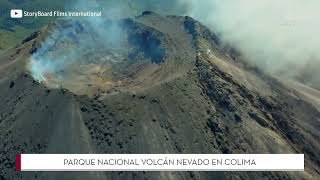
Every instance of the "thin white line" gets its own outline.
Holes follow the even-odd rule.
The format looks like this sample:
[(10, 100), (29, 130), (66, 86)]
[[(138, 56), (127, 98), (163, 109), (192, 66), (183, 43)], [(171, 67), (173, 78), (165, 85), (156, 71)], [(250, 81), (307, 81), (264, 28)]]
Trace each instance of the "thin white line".
[(65, 171), (69, 172), (76, 171), (115, 171), (113, 172), (122, 171), (150, 171), (154, 172), (169, 171), (278, 171), (276, 172), (284, 171), (288, 172), (299, 171), (304, 171), (304, 169), (161, 169), (157, 170), (151, 169), (118, 169), (114, 170), (108, 169), (23, 169), (20, 171)]

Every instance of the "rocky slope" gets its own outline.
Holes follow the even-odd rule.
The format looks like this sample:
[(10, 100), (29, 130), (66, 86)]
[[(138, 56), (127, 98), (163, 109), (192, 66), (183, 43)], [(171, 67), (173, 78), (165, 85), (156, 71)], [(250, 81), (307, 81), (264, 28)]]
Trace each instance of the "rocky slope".
[[(320, 144), (318, 140), (320, 136), (320, 100), (319, 91), (303, 85), (277, 79), (262, 73), (246, 64), (236, 50), (222, 44), (217, 36), (191, 17), (161, 16), (151, 12), (144, 12), (140, 17), (118, 21), (124, 29), (126, 39), (124, 43), (129, 51), (120, 53), (124, 60), (120, 63), (101, 66), (102, 58), (108, 56), (114, 57), (107, 49), (91, 52), (98, 61), (89, 61), (93, 55), (82, 56), (84, 63), (80, 65), (85, 69), (80, 72), (75, 67), (80, 67), (77, 63), (67, 68), (66, 78), (62, 81), (48, 81), (40, 83), (33, 78), (27, 67), (30, 60), (30, 56), (41, 49), (41, 44), (48, 35), (50, 28), (66, 28), (71, 23), (62, 21), (47, 27), (29, 37), (19, 46), (0, 54), (0, 152), (0, 179), (318, 179), (320, 175)], [(305, 172), (87, 172), (62, 173), (58, 172), (35, 172), (14, 173), (14, 158), (16, 153), (305, 153)], [(75, 26), (71, 22), (72, 41), (88, 36), (83, 25)], [(90, 72), (97, 65), (102, 68), (104, 73)], [(57, 51), (64, 46), (57, 44), (51, 51)], [(58, 84), (58, 88), (52, 88), (52, 84)]]

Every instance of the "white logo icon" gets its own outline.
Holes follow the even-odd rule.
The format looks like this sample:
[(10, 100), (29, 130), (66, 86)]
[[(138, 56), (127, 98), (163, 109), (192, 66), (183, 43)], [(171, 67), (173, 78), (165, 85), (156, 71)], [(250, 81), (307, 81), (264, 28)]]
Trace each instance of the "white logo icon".
[(11, 13), (11, 18), (22, 18), (23, 17), (23, 13), (21, 9), (12, 9), (10, 15)]

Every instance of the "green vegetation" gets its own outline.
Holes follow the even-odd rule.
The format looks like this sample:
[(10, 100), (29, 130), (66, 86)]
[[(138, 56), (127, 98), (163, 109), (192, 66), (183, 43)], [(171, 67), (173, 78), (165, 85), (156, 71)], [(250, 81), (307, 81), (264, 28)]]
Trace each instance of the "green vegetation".
[(26, 17), (19, 19), (12, 19), (10, 16), (10, 9), (21, 9), (25, 11), (48, 11), (57, 10), (62, 11), (67, 10), (78, 10), (90, 8), (99, 9), (105, 12), (107, 17), (111, 15), (116, 16), (118, 15), (123, 16), (130, 16), (137, 15), (142, 10), (138, 3), (134, 4), (132, 0), (98, 0), (90, 2), (91, 1), (80, 0), (76, 1), (60, 0), (47, 1), (41, 0), (0, 0), (0, 51), (14, 46), (25, 38), (33, 32), (46, 25), (55, 19), (55, 17), (44, 17), (38, 18), (30, 17)]
[(13, 46), (28, 36), (32, 32), (37, 30), (41, 27), (47, 24), (54, 19), (53, 17), (37, 18), (30, 17), (19, 19), (14, 19), (10, 18), (10, 9), (21, 9), (29, 11), (36, 11), (41, 10), (43, 11), (55, 9), (56, 10), (63, 10), (67, 1), (63, 0), (46, 1), (40, 0), (1, 0), (0, 3), (0, 51)]

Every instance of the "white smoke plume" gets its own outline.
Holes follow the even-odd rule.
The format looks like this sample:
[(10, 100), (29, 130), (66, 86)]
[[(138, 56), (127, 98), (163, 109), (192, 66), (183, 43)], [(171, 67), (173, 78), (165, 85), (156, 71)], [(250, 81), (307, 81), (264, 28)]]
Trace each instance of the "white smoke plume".
[(248, 60), (256, 64), (261, 68), (275, 74), (280, 73), (289, 76), (294, 76), (301, 71), (305, 70), (311, 64), (320, 65), (320, 53), (319, 49), (320, 37), (317, 32), (320, 32), (320, 11), (318, 10), (320, 6), (320, 1), (314, 0), (303, 1), (301, 0), (284, 0), (280, 1), (274, 0), (261, 0), (257, 1), (247, 0), (226, 0), (222, 1), (214, 0), (202, 0), (198, 1), (192, 0), (178, 0), (182, 3), (187, 3), (189, 6), (187, 13), (204, 23), (220, 34), (223, 40), (235, 46), (242, 51)]
[(40, 82), (48, 83), (48, 81), (63, 81), (67, 75), (69, 66), (75, 65), (78, 66), (82, 63), (86, 55), (95, 51), (108, 47), (119, 48), (123, 39), (122, 34), (122, 28), (117, 23), (113, 23), (106, 18), (113, 18), (118, 14), (122, 15), (122, 9), (116, 4), (105, 9), (101, 7), (94, 1), (88, 1), (80, 0), (76, 2), (78, 3), (66, 5), (69, 10), (86, 11), (103, 11), (104, 17), (74, 17), (61, 18), (55, 23), (50, 25), (48, 36), (37, 51), (31, 56), (28, 66), (33, 78)]
[[(192, 17), (203, 23), (220, 36), (222, 40), (230, 44), (241, 51), (245, 58), (247, 60), (261, 69), (274, 75), (281, 75), (285, 77), (297, 78), (307, 83), (320, 84), (320, 72), (317, 67), (320, 65), (320, 49), (319, 51), (320, 37), (317, 32), (320, 32), (320, 10), (319, 12), (320, 1), (316, 0), (309, 0), (305, 1), (299, 0), (261, 0), (257, 1), (247, 0), (162, 0), (128, 0), (116, 1), (110, 0), (105, 5), (105, 11), (111, 16), (115, 14), (124, 16), (137, 14), (144, 10), (153, 10), (159, 13), (166, 14), (187, 15)], [(89, 7), (86, 1), (81, 1), (76, 6), (70, 5), (73, 7)], [(94, 26), (100, 26), (97, 19), (88, 20)]]
[[(153, 4), (158, 4), (156, 8), (155, 5), (144, 7), (158, 10), (158, 12), (167, 11), (172, 14), (188, 15), (203, 23), (220, 36), (224, 42), (228, 43), (240, 50), (247, 60), (260, 68), (273, 75), (281, 75), (285, 77), (296, 78), (315, 84), (320, 84), (320, 71), (316, 67), (320, 66), (320, 49), (319, 51), (320, 38), (319, 34), (320, 30), (319, 11), (320, 1), (316, 0), (309, 0), (305, 1), (301, 0), (261, 0), (257, 1), (249, 0), (187, 0), (159, 1), (151, 0)], [(150, 5), (149, 1), (143, 5)], [(145, 1), (141, 0), (140, 3)]]

